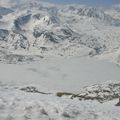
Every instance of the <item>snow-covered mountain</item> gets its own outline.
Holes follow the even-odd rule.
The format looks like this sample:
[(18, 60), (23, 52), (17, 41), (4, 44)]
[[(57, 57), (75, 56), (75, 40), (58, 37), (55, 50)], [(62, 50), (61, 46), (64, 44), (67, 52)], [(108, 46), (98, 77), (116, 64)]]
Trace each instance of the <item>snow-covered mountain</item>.
[[(46, 56), (96, 56), (102, 58), (109, 58), (113, 57), (111, 60), (115, 59), (115, 61), (119, 61), (117, 56), (119, 56), (120, 36), (120, 18), (116, 17), (111, 13), (111, 9), (107, 10), (102, 10), (98, 8), (91, 7), (83, 5), (56, 5), (41, 1), (37, 0), (36, 1), (28, 0), (24, 1), (20, 1), (17, 4), (15, 1), (11, 2), (8, 0), (7, 5), (1, 3), (0, 14), (0, 49), (6, 53), (2, 56), (6, 56), (6, 54), (29, 55), (36, 55), (45, 57)], [(113, 8), (119, 13), (117, 6)], [(0, 58), (3, 59), (3, 57)]]
[[(43, 0), (0, 0), (0, 120), (73, 120), (119, 120), (120, 118), (120, 96), (120, 67), (113, 63), (107, 60), (113, 61), (116, 63), (120, 63), (120, 6), (116, 5), (108, 9), (97, 8), (84, 5), (56, 5), (48, 3)], [(34, 62), (28, 62), (30, 61), (36, 61)], [(21, 63), (23, 64), (16, 64)]]

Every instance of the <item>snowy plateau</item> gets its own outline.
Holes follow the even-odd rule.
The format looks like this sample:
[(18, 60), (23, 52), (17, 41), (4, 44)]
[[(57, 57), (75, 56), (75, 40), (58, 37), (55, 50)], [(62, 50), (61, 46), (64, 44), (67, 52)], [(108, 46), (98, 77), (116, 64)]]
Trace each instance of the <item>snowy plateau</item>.
[(68, 5), (59, 5), (46, 2), (39, 0), (0, 0), (0, 120), (120, 120), (120, 5), (115, 5), (110, 8), (99, 8), (83, 5), (78, 5), (74, 4)]

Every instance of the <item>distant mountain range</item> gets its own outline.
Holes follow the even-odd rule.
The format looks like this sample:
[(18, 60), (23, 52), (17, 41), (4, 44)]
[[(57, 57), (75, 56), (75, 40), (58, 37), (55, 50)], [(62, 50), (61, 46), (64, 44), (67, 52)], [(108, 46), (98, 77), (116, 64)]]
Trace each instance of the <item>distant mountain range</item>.
[(34, 56), (35, 55), (46, 57), (53, 56), (83, 56), (98, 57), (98, 58), (114, 60), (119, 62), (120, 30), (120, 7), (118, 4), (110, 9), (104, 10), (99, 9), (101, 8), (96, 8), (83, 5), (56, 5), (45, 2), (42, 2), (38, 0), (35, 1), (31, 0), (20, 1), (17, 4), (15, 1), (11, 2), (8, 0), (6, 4), (1, 4), (0, 11), (0, 45), (1, 59), (5, 58), (5, 56), (10, 54), (21, 55), (25, 56), (30, 55)]

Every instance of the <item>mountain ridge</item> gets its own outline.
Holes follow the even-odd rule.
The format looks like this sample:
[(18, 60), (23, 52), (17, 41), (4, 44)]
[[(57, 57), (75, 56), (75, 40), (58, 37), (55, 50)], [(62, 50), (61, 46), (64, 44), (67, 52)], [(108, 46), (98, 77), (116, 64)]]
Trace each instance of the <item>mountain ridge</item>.
[[(93, 56), (100, 56), (104, 55), (108, 52), (114, 53), (117, 49), (119, 50), (120, 29), (119, 24), (120, 26), (120, 20), (112, 16), (110, 10), (107, 11), (92, 7), (81, 5), (63, 5), (65, 6), (50, 4), (46, 2), (38, 1), (37, 0), (33, 2), (28, 0), (18, 3), (21, 5), (16, 8), (16, 4), (8, 6), (11, 7), (4, 10), (9, 9), (13, 11), (8, 14), (2, 16), (0, 23), (0, 47), (9, 50), (14, 54), (14, 53), (19, 55), (19, 51), (23, 51), (23, 54), (28, 53), (32, 55), (36, 54), (44, 57), (49, 55), (56, 56), (80, 56), (82, 51), (86, 51), (84, 55), (92, 57)], [(85, 54), (87, 50), (87, 55)]]

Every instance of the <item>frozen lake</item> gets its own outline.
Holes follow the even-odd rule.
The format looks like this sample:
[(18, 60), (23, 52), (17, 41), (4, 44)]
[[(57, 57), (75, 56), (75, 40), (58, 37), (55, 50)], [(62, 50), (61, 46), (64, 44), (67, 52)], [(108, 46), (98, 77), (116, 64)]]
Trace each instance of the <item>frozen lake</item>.
[(10, 64), (0, 64), (0, 81), (5, 84), (9, 84), (17, 86), (26, 86), (30, 85), (40, 87), (38, 88), (42, 91), (47, 91), (51, 92), (58, 91), (75, 92), (79, 92), (80, 88), (87, 85), (105, 82), (110, 80), (114, 81), (115, 80), (120, 81), (120, 67), (112, 63), (105, 61), (100, 61), (92, 59), (85, 58), (81, 58), (77, 57), (79, 58), (62, 59), (64, 58), (48, 59), (45, 60), (43, 59), (39, 62), (27, 64), (18, 65)]

